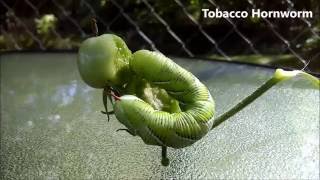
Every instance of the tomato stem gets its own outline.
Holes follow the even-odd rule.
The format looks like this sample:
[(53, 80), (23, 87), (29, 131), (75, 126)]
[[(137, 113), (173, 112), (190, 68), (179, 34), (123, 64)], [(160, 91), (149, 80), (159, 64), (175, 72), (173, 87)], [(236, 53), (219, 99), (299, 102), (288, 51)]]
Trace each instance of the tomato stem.
[(95, 36), (98, 36), (98, 30), (97, 21), (93, 16), (91, 19), (91, 27), (92, 31)]
[(266, 82), (255, 91), (251, 94), (245, 98), (228, 111), (224, 113), (220, 116), (215, 119), (213, 125), (211, 129), (212, 129), (228, 119), (240, 111), (251, 103), (275, 85), (280, 82), (294, 77), (298, 75), (302, 75), (303, 76), (311, 82), (315, 87), (319, 89), (320, 87), (320, 80), (317, 78), (309, 74), (302, 71), (297, 70), (291, 71), (286, 71), (281, 69), (277, 69), (274, 74), (273, 77)]

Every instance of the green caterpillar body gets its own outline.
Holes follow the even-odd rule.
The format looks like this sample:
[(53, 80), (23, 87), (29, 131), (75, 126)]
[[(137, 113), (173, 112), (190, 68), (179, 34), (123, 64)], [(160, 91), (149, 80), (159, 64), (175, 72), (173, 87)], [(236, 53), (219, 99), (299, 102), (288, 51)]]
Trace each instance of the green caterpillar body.
[(176, 148), (181, 148), (192, 144), (204, 136), (210, 129), (212, 125), (212, 119), (214, 115), (214, 102), (207, 88), (192, 74), (175, 63), (171, 60), (160, 53), (146, 50), (140, 50), (132, 54), (124, 42), (120, 37), (109, 34), (99, 36), (87, 39), (82, 44), (79, 50), (78, 67), (83, 80), (92, 87), (99, 88), (111, 87), (112, 89), (116, 89), (120, 98), (114, 105), (114, 112), (118, 120), (127, 127), (129, 132), (134, 135), (139, 135), (146, 144), (165, 146)]
[(143, 140), (147, 144), (163, 146), (167, 146), (175, 148), (181, 148), (192, 144), (204, 136), (210, 129), (212, 125), (212, 120), (214, 113), (214, 102), (207, 88), (193, 75), (160, 53), (145, 50), (141, 50), (134, 53), (132, 58), (129, 63), (131, 71), (140, 79), (144, 79), (153, 86), (165, 90), (168, 95), (178, 101), (181, 110), (173, 113), (162, 111), (151, 106), (150, 104), (135, 96), (129, 95), (122, 96), (115, 104), (115, 114), (118, 120), (126, 126), (132, 134), (139, 135)]

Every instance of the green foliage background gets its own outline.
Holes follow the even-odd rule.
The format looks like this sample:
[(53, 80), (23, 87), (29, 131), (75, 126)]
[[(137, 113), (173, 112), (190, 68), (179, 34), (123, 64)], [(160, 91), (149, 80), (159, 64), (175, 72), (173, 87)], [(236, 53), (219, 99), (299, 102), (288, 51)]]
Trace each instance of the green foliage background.
[[(20, 1), (2, 0), (8, 7), (0, 6), (1, 13), (0, 17), (1, 23), (0, 47), (1, 51), (33, 49), (77, 49), (82, 40), (92, 36), (90, 21), (92, 17), (97, 17), (99, 33), (115, 33), (123, 37), (131, 49), (135, 50), (143, 48), (150, 49), (149, 45), (138, 33), (136, 27), (125, 18), (123, 11), (134, 21), (141, 31), (145, 33), (155, 44), (158, 49), (165, 54), (177, 56), (188, 56), (181, 46), (170, 34), (167, 29), (154, 15), (146, 5), (144, 0), (52, 0), (45, 1), (29, 0)], [(287, 2), (292, 2), (294, 10), (312, 10), (315, 17), (306, 21), (311, 22), (309, 26), (300, 19), (269, 19), (273, 26), (272, 27), (262, 19), (231, 19), (237, 28), (253, 45), (262, 55), (256, 55), (252, 52), (252, 48), (236, 33), (234, 27), (224, 19), (203, 19), (201, 12), (202, 8), (216, 9), (216, 7), (206, 0), (182, 0), (182, 4), (185, 9), (218, 44), (221, 49), (233, 60), (262, 64), (281, 65), (298, 68), (302, 68), (303, 64), (271, 30), (276, 31), (290, 43), (290, 47), (302, 57), (310, 62), (309, 68), (313, 71), (320, 72), (320, 37), (320, 20), (319, 16), (320, 2), (316, 0), (297, 1), (283, 1), (271, 0), (252, 1), (258, 9), (267, 10), (289, 10), (292, 6)], [(181, 7), (173, 0), (150, 1), (146, 1), (152, 6), (154, 10), (170, 27), (173, 32), (185, 43), (187, 48), (196, 56), (225, 60), (217, 51), (214, 46), (199, 30), (199, 26), (195, 25), (183, 11)], [(212, 2), (218, 5), (221, 10), (232, 10), (251, 11), (253, 7), (247, 0), (237, 0), (227, 1), (217, 0)], [(114, 2), (121, 6), (123, 12), (116, 6)]]

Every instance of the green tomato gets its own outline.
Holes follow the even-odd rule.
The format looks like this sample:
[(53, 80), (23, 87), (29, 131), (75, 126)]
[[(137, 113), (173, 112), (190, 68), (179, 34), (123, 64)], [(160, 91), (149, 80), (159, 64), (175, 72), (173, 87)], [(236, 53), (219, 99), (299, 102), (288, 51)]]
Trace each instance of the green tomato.
[(109, 34), (105, 34), (103, 35), (89, 38), (82, 43), (79, 49), (78, 57), (77, 62), (79, 71), (82, 78), (89, 86), (96, 88), (104, 88), (107, 86), (115, 86), (124, 84), (129, 78), (125, 78), (130, 74), (129, 66), (129, 62), (131, 58), (132, 54), (123, 40), (119, 37), (115, 35)]

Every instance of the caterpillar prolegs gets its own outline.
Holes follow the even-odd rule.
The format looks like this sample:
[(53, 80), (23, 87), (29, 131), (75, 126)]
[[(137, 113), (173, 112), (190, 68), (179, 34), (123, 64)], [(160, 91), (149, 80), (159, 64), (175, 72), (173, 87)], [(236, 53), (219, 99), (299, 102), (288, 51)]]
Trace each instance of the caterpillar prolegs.
[[(181, 67), (171, 60), (160, 53), (146, 50), (140, 50), (132, 54), (129, 49), (121, 38), (115, 35), (108, 34), (90, 38), (86, 40), (81, 44), (77, 61), (80, 74), (83, 80), (89, 85), (95, 88), (103, 88), (103, 100), (107, 115), (114, 113), (116, 117), (127, 129), (124, 129), (130, 134), (140, 136), (145, 143), (151, 145), (162, 146), (162, 165), (168, 165), (169, 161), (167, 157), (167, 147), (178, 148), (182, 148), (190, 145), (197, 141), (207, 134), (211, 129), (217, 126), (252, 102), (266, 91), (277, 83), (288, 78), (301, 74), (308, 78), (319, 88), (320, 84), (318, 79), (302, 71), (286, 71), (278, 69), (272, 78), (233, 108), (214, 120), (214, 101), (207, 87), (202, 83), (191, 73)], [(115, 100), (114, 106), (114, 112), (108, 112), (107, 98), (112, 102)]]

